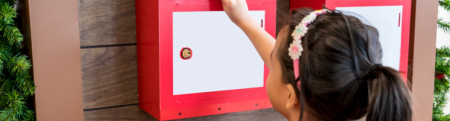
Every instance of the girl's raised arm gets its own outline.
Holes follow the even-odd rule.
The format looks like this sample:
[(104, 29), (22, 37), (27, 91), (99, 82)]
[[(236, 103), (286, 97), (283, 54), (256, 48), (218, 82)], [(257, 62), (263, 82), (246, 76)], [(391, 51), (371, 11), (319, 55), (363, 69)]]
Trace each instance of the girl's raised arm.
[(251, 41), (259, 54), (268, 68), (271, 69), (271, 62), (270, 55), (275, 45), (275, 39), (262, 28), (261, 27), (252, 17), (249, 13), (247, 4), (245, 0), (222, 0), (223, 6), (224, 9), (227, 14), (231, 20), (233, 22), (240, 28), (241, 28)]

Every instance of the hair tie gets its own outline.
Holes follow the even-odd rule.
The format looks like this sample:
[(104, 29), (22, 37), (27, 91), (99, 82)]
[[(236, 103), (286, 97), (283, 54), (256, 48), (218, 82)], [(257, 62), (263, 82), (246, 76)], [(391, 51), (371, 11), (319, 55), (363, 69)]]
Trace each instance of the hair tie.
[(373, 73), (375, 69), (376, 69), (382, 66), (382, 64), (374, 64), (371, 69), (371, 73)]
[(369, 73), (367, 74), (367, 78), (365, 78), (369, 81), (373, 79), (376, 79), (377, 78), (374, 71), (378, 68), (382, 67), (384, 65), (380, 64), (374, 64), (370, 69)]

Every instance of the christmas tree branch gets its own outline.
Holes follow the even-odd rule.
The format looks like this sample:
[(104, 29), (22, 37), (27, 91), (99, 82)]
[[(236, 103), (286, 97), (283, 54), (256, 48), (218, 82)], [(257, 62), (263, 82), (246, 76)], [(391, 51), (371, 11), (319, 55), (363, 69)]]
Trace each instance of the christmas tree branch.
[(3, 92), (4, 86), (6, 85), (7, 81), (6, 79), (5, 82), (1, 85), (0, 90), (0, 98)]
[(0, 119), (7, 119), (10, 115), (11, 117), (11, 115), (13, 112), (13, 110), (7, 109), (0, 111)]
[(447, 10), (448, 11), (450, 11), (450, 0), (439, 0), (439, 6), (440, 6)]
[(450, 22), (446, 22), (441, 19), (438, 19), (438, 28), (442, 29), (444, 32), (449, 33), (450, 31)]
[(34, 93), (35, 87), (33, 83), (30, 78), (26, 77), (27, 78), (19, 81), (18, 79), (19, 85), (18, 83), (19, 87), (25, 95), (33, 95)]
[(19, 30), (16, 25), (15, 18), (17, 17), (17, 13), (15, 7), (14, 7), (16, 0), (0, 0), (0, 85), (0, 121), (35, 121), (35, 116), (34, 111), (27, 107), (26, 101), (27, 102), (31, 101), (27, 98), (34, 94), (35, 87), (32, 79), (29, 73), (29, 69), (31, 66), (30, 60), (28, 58), (25, 54), (21, 54), (21, 44), (23, 40), (23, 36)]

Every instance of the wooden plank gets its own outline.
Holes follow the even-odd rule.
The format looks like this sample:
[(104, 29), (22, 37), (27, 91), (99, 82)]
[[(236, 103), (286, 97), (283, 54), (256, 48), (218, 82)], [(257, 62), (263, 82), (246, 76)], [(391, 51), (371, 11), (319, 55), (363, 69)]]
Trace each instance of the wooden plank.
[(412, 96), (414, 100), (413, 111), (415, 115), (412, 121), (424, 121), (432, 119), (433, 110), (432, 109), (433, 105), (433, 101), (434, 81), (430, 81), (436, 77), (434, 72), (435, 68), (436, 46), (436, 39), (437, 27), (435, 23), (438, 19), (437, 15), (438, 11), (438, 0), (412, 0), (411, 10), (412, 14), (411, 19), (411, 41), (409, 50), (412, 61)]
[[(138, 107), (138, 105), (132, 105), (134, 106), (129, 106), (114, 108), (94, 110), (92, 111), (85, 111), (85, 121), (123, 121), (127, 120), (127, 121), (131, 120), (136, 121), (158, 121), (147, 113)], [(200, 117), (176, 120), (177, 121), (288, 121), (284, 117), (273, 109), (263, 109), (261, 110), (256, 110), (240, 112), (225, 114), (215, 115)]]
[(81, 46), (109, 45), (114, 44), (121, 44), (136, 43), (136, 33), (135, 10), (135, 4), (134, 0), (79, 0), (79, 10), (80, 32)]
[(129, 120), (138, 121), (157, 121), (157, 120), (147, 113), (138, 107), (138, 105), (134, 105), (132, 106), (128, 106), (115, 108), (101, 109), (97, 110), (87, 111), (84, 112), (85, 116), (85, 121), (131, 121)]
[(35, 94), (32, 98), (33, 100), (31, 109), (35, 109), (36, 113), (36, 120), (41, 121), (78, 121), (83, 120), (83, 110), (81, 74), (80, 59), (80, 43), (77, 1), (71, 0), (20, 0), (19, 4), (16, 8), (22, 11), (19, 15), (23, 17), (18, 22), (22, 21), (22, 25), (21, 32), (24, 32), (25, 37), (24, 42), (29, 48), (32, 55), (30, 58), (33, 65), (31, 69), (33, 77), (36, 86)]
[(138, 94), (137, 73), (136, 46), (131, 46), (108, 47), (98, 48), (81, 49), (82, 71), (83, 91), (84, 105), (84, 109), (87, 109), (122, 105), (138, 103)]

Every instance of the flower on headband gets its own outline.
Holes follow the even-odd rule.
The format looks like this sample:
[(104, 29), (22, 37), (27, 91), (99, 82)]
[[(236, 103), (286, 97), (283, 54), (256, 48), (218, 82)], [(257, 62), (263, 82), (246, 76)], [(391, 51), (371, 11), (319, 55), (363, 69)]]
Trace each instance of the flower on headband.
[(299, 59), (302, 54), (303, 49), (301, 45), (301, 41), (300, 39), (305, 36), (308, 30), (308, 24), (309, 24), (315, 20), (319, 14), (322, 14), (327, 12), (325, 11), (314, 11), (316, 12), (311, 12), (309, 15), (305, 16), (299, 24), (299, 25), (296, 26), (292, 34), (293, 39), (294, 39), (290, 46), (288, 50), (289, 51), (289, 55), (294, 62), (295, 62), (295, 60)]
[(317, 14), (316, 13), (318, 12), (311, 12), (310, 14), (303, 18), (302, 22), (304, 23), (308, 23), (308, 24), (312, 22), (317, 18)]
[(296, 40), (300, 40), (301, 37), (305, 36), (306, 32), (307, 34), (308, 28), (305, 26), (298, 26), (294, 29), (294, 33), (293, 31), (292, 35), (295, 41)]
[(302, 54), (303, 49), (301, 45), (301, 41), (299, 40), (294, 40), (290, 45), (289, 50), (288, 48), (289, 54), (289, 55), (291, 58), (291, 59), (295, 60), (299, 59)]

